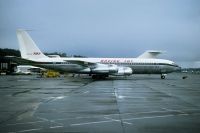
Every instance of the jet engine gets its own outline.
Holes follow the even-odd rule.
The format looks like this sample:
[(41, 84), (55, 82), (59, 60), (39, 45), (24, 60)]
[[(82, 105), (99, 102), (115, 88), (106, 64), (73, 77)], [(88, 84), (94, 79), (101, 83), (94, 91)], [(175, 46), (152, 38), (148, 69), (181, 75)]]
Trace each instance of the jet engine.
[(118, 67), (118, 72), (113, 74), (113, 75), (120, 76), (127, 76), (132, 75), (132, 71), (133, 72), (131, 68), (129, 67)]
[(118, 67), (115, 65), (111, 65), (113, 64), (109, 65), (101, 65), (97, 67), (93, 68), (91, 68), (91, 72), (93, 73), (104, 74), (111, 74), (119, 72), (118, 71)]
[(127, 76), (131, 75), (133, 71), (132, 70), (130, 67), (120, 67), (116, 65), (112, 64), (107, 65), (105, 64), (98, 64), (98, 66), (87, 68), (83, 70), (80, 71), (80, 73), (87, 73), (85, 72), (92, 74), (105, 74), (119, 76)]

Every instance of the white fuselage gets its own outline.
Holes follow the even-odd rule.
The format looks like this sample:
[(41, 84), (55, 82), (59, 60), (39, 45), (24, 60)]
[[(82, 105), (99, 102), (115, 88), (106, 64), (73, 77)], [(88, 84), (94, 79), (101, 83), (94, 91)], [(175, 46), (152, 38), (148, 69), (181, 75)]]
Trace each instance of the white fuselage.
[[(177, 70), (180, 69), (174, 62), (168, 60), (160, 59), (148, 59), (130, 58), (45, 58), (41, 59), (35, 60), (37, 66), (46, 67), (44, 68), (54, 69), (59, 71), (63, 71), (71, 73), (75, 73), (92, 74), (91, 68), (85, 67), (84, 67), (81, 65), (75, 63), (71, 63), (71, 61), (77, 61), (90, 62), (98, 64), (105, 64), (106, 66), (111, 65), (113, 65), (119, 67), (128, 67), (132, 69), (132, 74), (163, 74), (172, 72)], [(98, 67), (102, 67), (101, 65)]]

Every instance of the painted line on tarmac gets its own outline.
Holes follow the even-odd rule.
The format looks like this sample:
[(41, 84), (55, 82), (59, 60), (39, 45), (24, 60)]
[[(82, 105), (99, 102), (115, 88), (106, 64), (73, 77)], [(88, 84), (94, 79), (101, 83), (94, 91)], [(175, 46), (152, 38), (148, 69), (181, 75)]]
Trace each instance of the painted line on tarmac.
[(82, 93), (84, 94), (89, 93), (89, 91), (85, 91), (85, 92)]
[(102, 123), (115, 122), (114, 120), (109, 120), (105, 121), (101, 121), (91, 122), (81, 123), (71, 124), (71, 126), (79, 126), (84, 125), (97, 124)]
[(41, 130), (43, 128), (34, 128), (36, 129), (31, 129), (18, 131), (19, 133), (28, 132)]
[(64, 126), (56, 126), (52, 127), (49, 128), (53, 129), (58, 128), (62, 128)]
[[(120, 115), (132, 115), (132, 114), (136, 115), (141, 114), (156, 113), (163, 113), (167, 112), (165, 113), (169, 112), (173, 112), (171, 111), (161, 110), (159, 111), (153, 111), (145, 112), (131, 113), (124, 113), (120, 114), (116, 113), (118, 114), (113, 114), (103, 115), (104, 118), (105, 117), (113, 116)], [(66, 118), (54, 119), (54, 121), (61, 121), (71, 119), (79, 119), (92, 118), (96, 118), (103, 117), (101, 116), (92, 116), (84, 117), (78, 116), (80, 117), (69, 118), (71, 117)]]
[[(106, 117), (103, 118), (111, 120), (118, 122), (122, 122), (121, 121), (121, 120), (114, 119)], [(122, 121), (124, 123), (130, 125), (132, 125), (132, 123), (128, 122), (126, 122)]]
[(19, 123), (7, 124), (7, 126), (22, 125), (27, 124), (32, 124), (45, 122), (47, 121), (32, 121), (34, 122), (29, 122)]
[(180, 110), (176, 110), (165, 108), (161, 108), (163, 109), (170, 112), (171, 111), (182, 113), (186, 113), (185, 112)]
[[(84, 125), (97, 124), (101, 123), (114, 122), (118, 121), (119, 120), (112, 119), (111, 120), (103, 121), (88, 122), (82, 123), (71, 124), (71, 126), (79, 126)], [(125, 120), (136, 120), (147, 119), (158, 118), (162, 118), (176, 116), (174, 115), (161, 115), (163, 116), (159, 116), (145, 117), (140, 117), (136, 118), (122, 119)]]
[(164, 115), (156, 116), (142, 117), (138, 117), (134, 118), (122, 119), (125, 120), (138, 120), (147, 119), (158, 118), (162, 118), (175, 116), (177, 115), (168, 114), (170, 115)]

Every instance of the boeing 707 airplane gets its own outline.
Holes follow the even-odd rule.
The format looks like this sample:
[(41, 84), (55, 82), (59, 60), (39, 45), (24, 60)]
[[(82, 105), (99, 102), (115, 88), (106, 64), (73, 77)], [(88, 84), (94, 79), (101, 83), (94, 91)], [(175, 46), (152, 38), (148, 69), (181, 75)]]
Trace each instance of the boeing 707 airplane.
[(104, 78), (110, 76), (108, 75), (123, 76), (128, 76), (134, 74), (159, 74), (161, 75), (161, 79), (165, 79), (165, 74), (173, 72), (179, 70), (181, 68), (172, 61), (163, 59), (156, 59), (157, 55), (161, 53), (160, 51), (147, 51), (140, 56), (136, 58), (81, 58), (65, 57), (61, 57), (57, 56), (49, 57), (43, 54), (29, 35), (25, 30), (20, 29), (18, 30), (17, 31), (17, 36), (19, 44), (21, 56), (22, 57), (24, 61), (28, 61), (31, 65), (59, 71), (76, 74), (88, 74), (94, 78)]

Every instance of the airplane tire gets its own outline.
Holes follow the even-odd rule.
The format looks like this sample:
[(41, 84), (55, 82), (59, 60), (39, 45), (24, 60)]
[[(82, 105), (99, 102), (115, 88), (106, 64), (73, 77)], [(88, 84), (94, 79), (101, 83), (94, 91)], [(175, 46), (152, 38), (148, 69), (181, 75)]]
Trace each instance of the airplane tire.
[(92, 79), (97, 79), (97, 75), (92, 75)]
[(161, 75), (161, 79), (165, 79), (165, 75)]

